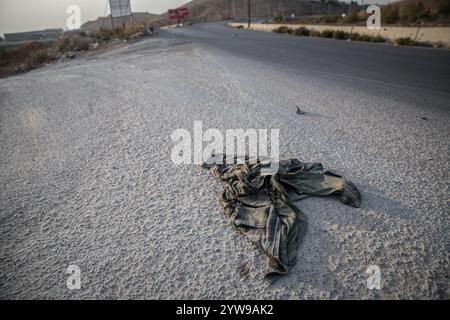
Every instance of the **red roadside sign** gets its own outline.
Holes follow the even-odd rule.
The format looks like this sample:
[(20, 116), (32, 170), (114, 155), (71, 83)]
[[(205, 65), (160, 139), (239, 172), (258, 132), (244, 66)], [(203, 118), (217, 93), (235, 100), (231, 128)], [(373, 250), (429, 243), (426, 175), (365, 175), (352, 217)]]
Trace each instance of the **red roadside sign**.
[(177, 8), (179, 16), (180, 18), (184, 18), (188, 16), (188, 8), (179, 8), (178, 10)]
[(178, 19), (178, 11), (175, 9), (169, 9), (168, 12), (169, 15), (169, 19), (175, 20)]
[(177, 20), (182, 18), (186, 18), (188, 15), (188, 8), (180, 8), (176, 9), (168, 9), (169, 19), (173, 20)]

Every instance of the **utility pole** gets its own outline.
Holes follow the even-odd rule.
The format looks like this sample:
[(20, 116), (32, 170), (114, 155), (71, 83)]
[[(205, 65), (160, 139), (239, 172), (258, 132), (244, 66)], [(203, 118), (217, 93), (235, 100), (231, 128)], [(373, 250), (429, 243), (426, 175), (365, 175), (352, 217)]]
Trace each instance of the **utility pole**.
[(232, 17), (234, 21), (236, 17), (235, 16), (235, 0), (232, 0)]
[(250, 29), (251, 23), (251, 0), (247, 0), (248, 4), (248, 29)]

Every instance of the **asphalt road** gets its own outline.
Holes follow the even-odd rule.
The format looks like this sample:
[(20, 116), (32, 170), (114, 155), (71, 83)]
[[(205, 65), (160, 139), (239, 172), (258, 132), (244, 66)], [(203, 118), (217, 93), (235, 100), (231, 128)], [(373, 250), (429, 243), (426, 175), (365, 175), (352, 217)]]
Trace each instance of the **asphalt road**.
[[(220, 24), (207, 24), (165, 31), (158, 37), (127, 44), (112, 51), (59, 63), (0, 81), (0, 298), (85, 298), (270, 299), (369, 299), (392, 298), (448, 299), (448, 209), (450, 118), (449, 51), (294, 37), (226, 28)], [(287, 275), (271, 286), (263, 280), (262, 258), (257, 249), (236, 232), (224, 216), (215, 197), (222, 185), (196, 165), (174, 165), (171, 160), (173, 130), (183, 128), (193, 132), (194, 120), (203, 122), (203, 129), (280, 129), (280, 157), (321, 163), (355, 183), (363, 196), (361, 208), (351, 208), (332, 198), (309, 198), (297, 203), (308, 218), (307, 232), (298, 252), (298, 262)], [(82, 288), (71, 290), (67, 285), (69, 265), (79, 266)], [(380, 268), (381, 289), (367, 288), (368, 270), (372, 265)], [(305, 111), (306, 115), (296, 115), (296, 105)]]
[(287, 67), (290, 71), (305, 74), (313, 74), (317, 77), (321, 77), (335, 81), (353, 82), (360, 86), (378, 86), (416, 90), (425, 90), (435, 94), (450, 94), (450, 51), (426, 48), (408, 47), (401, 47), (383, 44), (374, 44), (355, 41), (351, 42), (309, 37), (296, 37), (271, 33), (227, 28), (224, 23), (212, 23), (208, 24), (199, 24), (186, 28), (170, 30), (170, 34), (175, 34), (189, 40), (223, 50), (247, 59), (257, 60), (271, 65)]

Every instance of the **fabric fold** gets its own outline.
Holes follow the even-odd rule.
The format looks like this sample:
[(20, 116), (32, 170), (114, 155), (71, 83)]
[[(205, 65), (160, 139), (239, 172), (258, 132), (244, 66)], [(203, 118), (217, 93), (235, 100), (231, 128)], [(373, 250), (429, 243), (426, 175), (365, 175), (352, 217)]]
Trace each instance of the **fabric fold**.
[(297, 159), (280, 160), (278, 173), (271, 175), (260, 176), (261, 163), (258, 159), (254, 164), (246, 159), (245, 163), (229, 165), (225, 164), (213, 164), (209, 161), (203, 164), (204, 168), (210, 169), (212, 176), (226, 183), (219, 197), (219, 201), (225, 212), (226, 216), (230, 219), (234, 226), (256, 244), (268, 258), (266, 270), (266, 278), (275, 279), (287, 273), (297, 260), (297, 250), (306, 229), (306, 217), (293, 202), (311, 196), (325, 196), (336, 195), (344, 204), (359, 207), (361, 203), (361, 196), (355, 185), (333, 172), (325, 170), (321, 163), (303, 163)]

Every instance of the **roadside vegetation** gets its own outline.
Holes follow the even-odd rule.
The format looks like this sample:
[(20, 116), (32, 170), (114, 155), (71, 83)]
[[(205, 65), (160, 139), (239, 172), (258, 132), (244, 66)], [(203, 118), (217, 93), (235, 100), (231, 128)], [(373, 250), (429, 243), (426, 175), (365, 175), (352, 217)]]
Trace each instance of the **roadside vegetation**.
[(387, 24), (398, 24), (404, 26), (425, 25), (423, 26), (444, 25), (450, 25), (450, 0), (429, 0), (425, 1), (419, 0), (410, 0), (408, 1), (403, 1), (385, 6), (382, 7), (381, 12), (382, 23)]
[(129, 28), (119, 28), (114, 30), (108, 29), (101, 29), (98, 31), (94, 32), (89, 35), (93, 40), (102, 41), (109, 41), (114, 39), (123, 40), (129, 40), (137, 38), (143, 36), (143, 27), (131, 27)]
[(338, 40), (348, 40), (370, 42), (374, 42), (378, 43), (389, 42), (386, 38), (379, 36), (371, 36), (363, 34), (359, 34), (355, 32), (350, 33), (348, 32), (337, 30), (327, 30), (319, 31), (313, 30), (303, 27), (297, 29), (293, 29), (285, 26), (281, 26), (281, 27), (274, 29), (273, 32), (278, 33), (283, 33), (292, 35), (297, 36), (314, 37), (331, 38)]
[(113, 41), (124, 41), (139, 38), (144, 35), (142, 26), (132, 28), (124, 28), (112, 30), (104, 29), (90, 33), (84, 31), (68, 33), (56, 41), (46, 42), (32, 42), (24, 44), (12, 49), (4, 48), (0, 48), (0, 78), (6, 77), (15, 74), (32, 70), (56, 61), (74, 58), (81, 53), (104, 46)]
[[(450, 0), (404, 0), (381, 7), (381, 19), (383, 25), (398, 26), (450, 26)], [(277, 18), (271, 21), (271, 23), (311, 24), (327, 25), (365, 25), (369, 15), (365, 9), (359, 10), (354, 8), (344, 15), (337, 14), (291, 19), (287, 21), (282, 18)]]
[(357, 41), (377, 43), (391, 43), (402, 46), (424, 46), (428, 47), (432, 46), (432, 44), (421, 42), (416, 41), (409, 37), (405, 37), (399, 38), (394, 41), (393, 42), (379, 35), (372, 36), (365, 34), (360, 34), (356, 32), (351, 32), (351, 33), (339, 30), (329, 30), (327, 29), (322, 31), (312, 30), (305, 27), (301, 27), (296, 29), (290, 28), (286, 26), (281, 26), (273, 30), (273, 32), (283, 34), (287, 34), (295, 36), (312, 37), (318, 37), (334, 39), (338, 40)]

